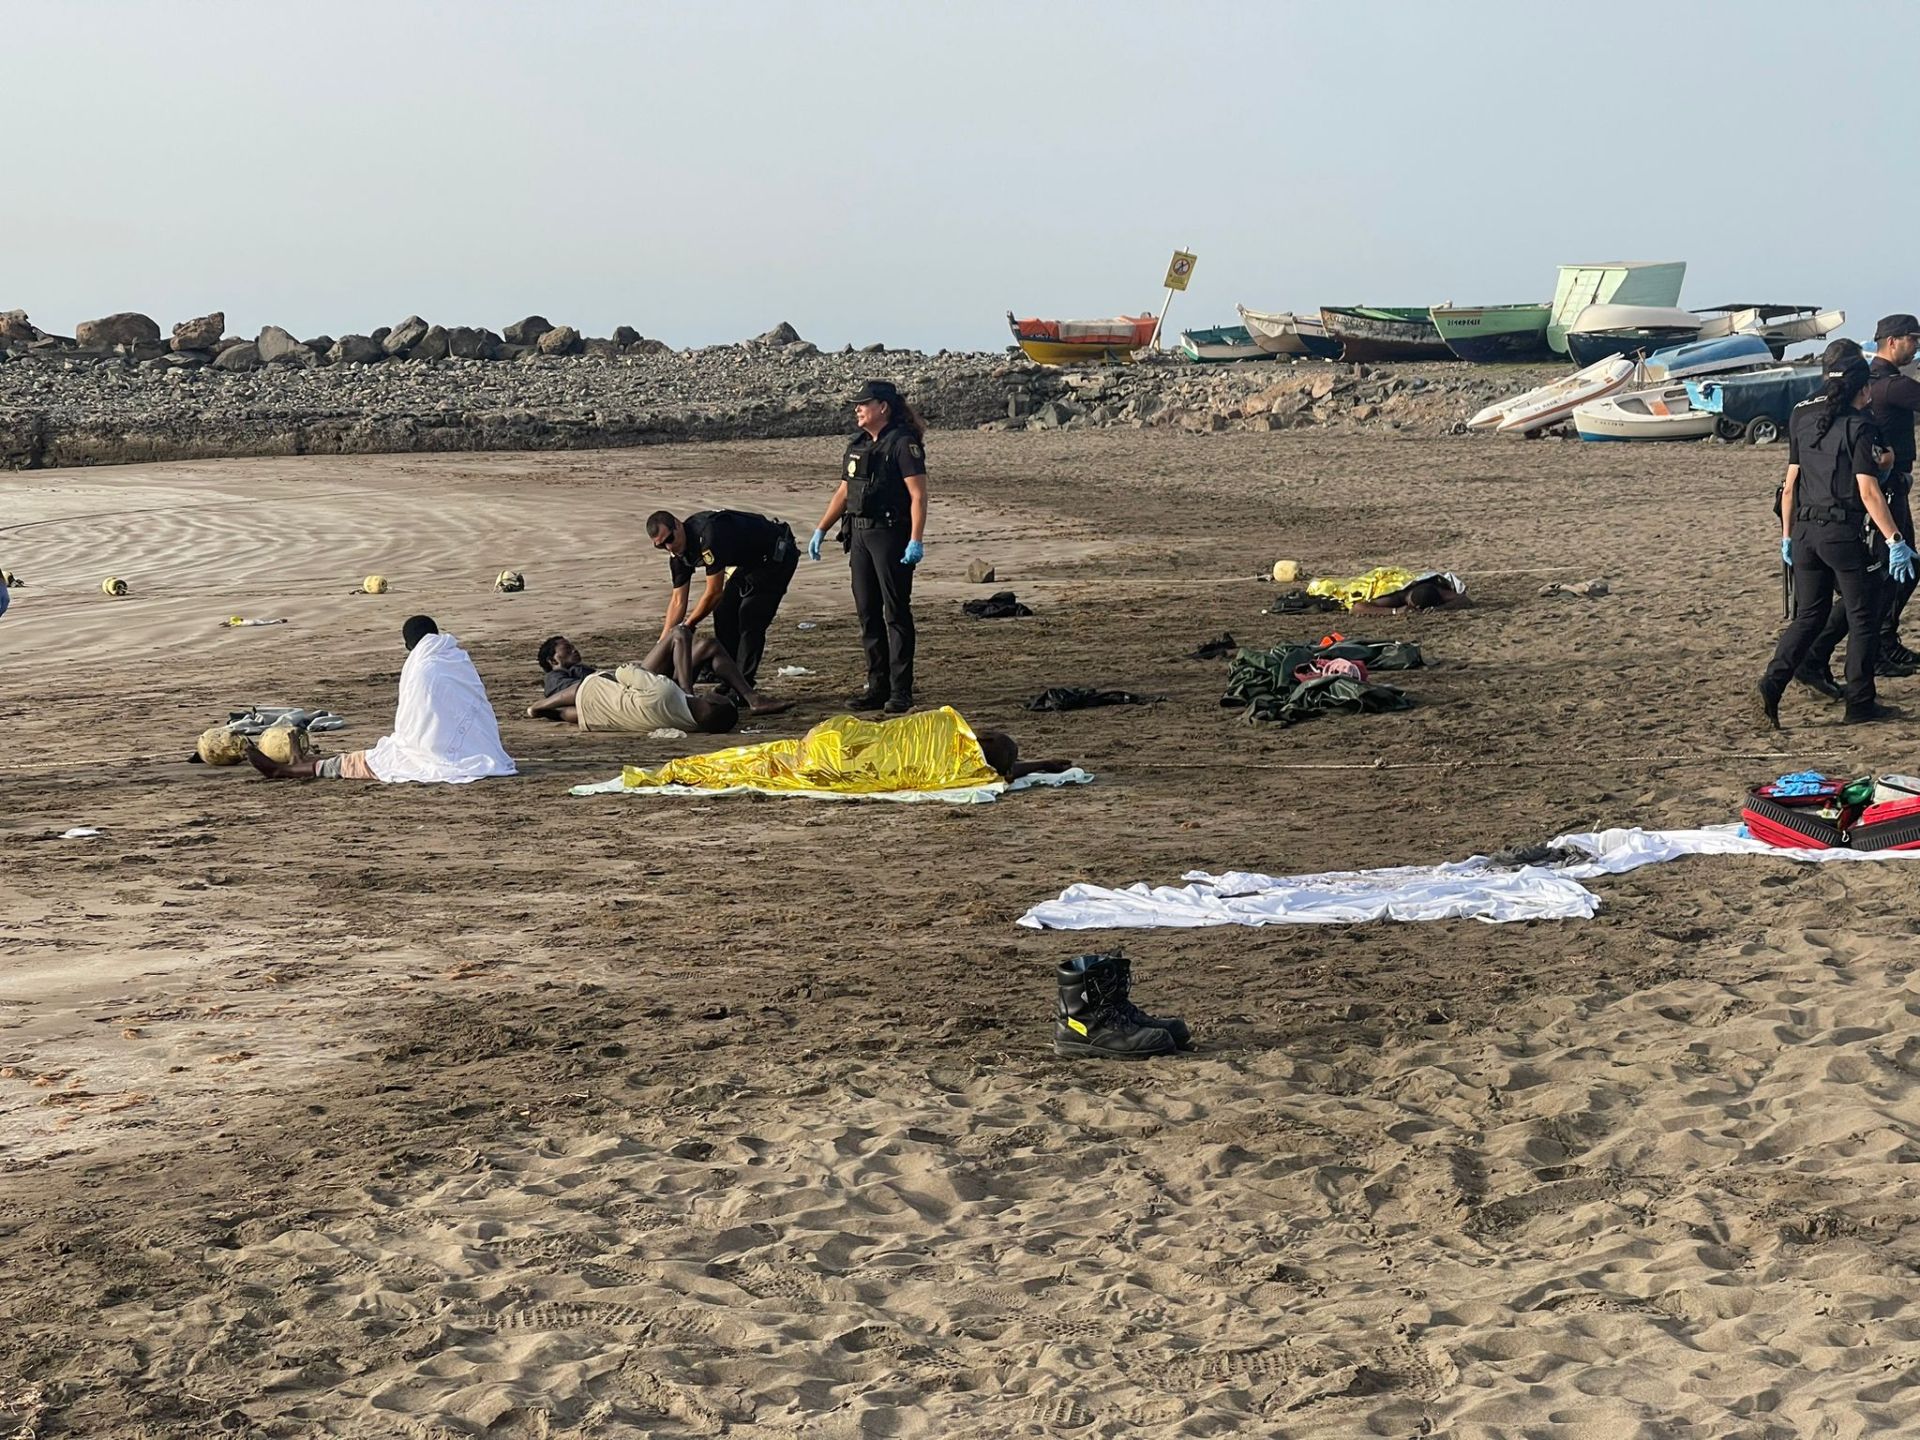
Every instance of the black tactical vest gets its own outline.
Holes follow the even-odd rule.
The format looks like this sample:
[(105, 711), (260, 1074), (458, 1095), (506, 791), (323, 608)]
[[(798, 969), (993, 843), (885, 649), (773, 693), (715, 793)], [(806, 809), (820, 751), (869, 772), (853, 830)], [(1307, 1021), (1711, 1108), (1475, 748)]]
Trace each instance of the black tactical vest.
[(847, 486), (847, 515), (871, 521), (906, 520), (910, 514), (910, 500), (899, 461), (899, 447), (911, 441), (911, 432), (902, 425), (891, 425), (870, 443), (863, 431), (849, 442), (844, 458), (843, 468)]

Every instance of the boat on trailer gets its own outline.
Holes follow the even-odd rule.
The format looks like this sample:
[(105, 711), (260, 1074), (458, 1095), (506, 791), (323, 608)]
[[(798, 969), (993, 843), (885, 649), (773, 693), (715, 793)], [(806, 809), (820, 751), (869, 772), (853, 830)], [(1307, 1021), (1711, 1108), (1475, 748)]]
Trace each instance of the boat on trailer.
[(1259, 348), (1275, 355), (1335, 359), (1340, 356), (1340, 343), (1328, 336), (1317, 312), (1309, 314), (1290, 312), (1262, 312), (1242, 306), (1236, 306), (1244, 325)]
[(1053, 366), (1131, 363), (1136, 352), (1152, 344), (1157, 320), (1152, 313), (1098, 320), (1056, 321), (1036, 318), (1016, 319), (1010, 310), (1006, 316), (1017, 345), (1036, 363)]

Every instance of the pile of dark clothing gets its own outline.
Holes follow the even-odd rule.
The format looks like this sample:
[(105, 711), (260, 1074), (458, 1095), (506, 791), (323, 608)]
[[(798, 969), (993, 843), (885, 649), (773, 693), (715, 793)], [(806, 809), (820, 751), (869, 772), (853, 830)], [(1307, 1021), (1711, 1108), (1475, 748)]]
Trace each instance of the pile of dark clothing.
[(974, 618), (1002, 618), (1031, 616), (1034, 612), (1027, 606), (1018, 602), (1014, 592), (1002, 590), (983, 600), (971, 600), (963, 602), (963, 611)]
[(1303, 589), (1295, 589), (1279, 593), (1269, 608), (1269, 613), (1291, 614), (1341, 612), (1347, 608), (1341, 601), (1333, 597), (1312, 595)]
[(1223, 632), (1221, 636), (1203, 643), (1193, 651), (1189, 652), (1186, 658), (1198, 660), (1216, 659), (1232, 653), (1241, 647), (1230, 632)]
[(1056, 686), (1048, 689), (1024, 703), (1028, 711), (1065, 711), (1116, 705), (1148, 705), (1156, 703), (1159, 697), (1145, 696), (1122, 690), (1100, 690), (1086, 687)]
[(1424, 664), (1418, 645), (1403, 641), (1367, 642), (1328, 636), (1321, 644), (1280, 646), (1265, 652), (1243, 649), (1235, 657), (1221, 705), (1243, 707), (1244, 719), (1290, 725), (1323, 713), (1372, 713), (1410, 708), (1412, 701), (1401, 689), (1371, 679), (1372, 671), (1417, 669)]

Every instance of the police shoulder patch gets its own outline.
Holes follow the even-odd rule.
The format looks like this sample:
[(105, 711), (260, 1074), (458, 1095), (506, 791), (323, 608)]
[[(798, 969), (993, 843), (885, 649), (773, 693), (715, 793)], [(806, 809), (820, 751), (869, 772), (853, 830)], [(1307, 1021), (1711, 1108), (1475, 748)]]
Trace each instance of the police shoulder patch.
[(703, 549), (701, 553), (703, 563), (708, 566), (713, 566), (716, 562), (714, 552), (710, 549)]
[(846, 472), (849, 477), (856, 475), (858, 470), (858, 460), (849, 457), (846, 466)]
[(910, 442), (906, 447), (909, 454), (914, 460), (924, 460), (924, 447), (920, 444), (916, 442)]

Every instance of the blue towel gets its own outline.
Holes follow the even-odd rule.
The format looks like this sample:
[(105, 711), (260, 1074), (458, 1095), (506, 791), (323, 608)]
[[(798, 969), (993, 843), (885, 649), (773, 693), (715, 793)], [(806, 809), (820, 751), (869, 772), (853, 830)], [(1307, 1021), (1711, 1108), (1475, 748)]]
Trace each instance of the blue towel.
[(1779, 777), (1767, 789), (1773, 797), (1792, 798), (1820, 795), (1830, 784), (1827, 778), (1819, 772), (1805, 771)]

